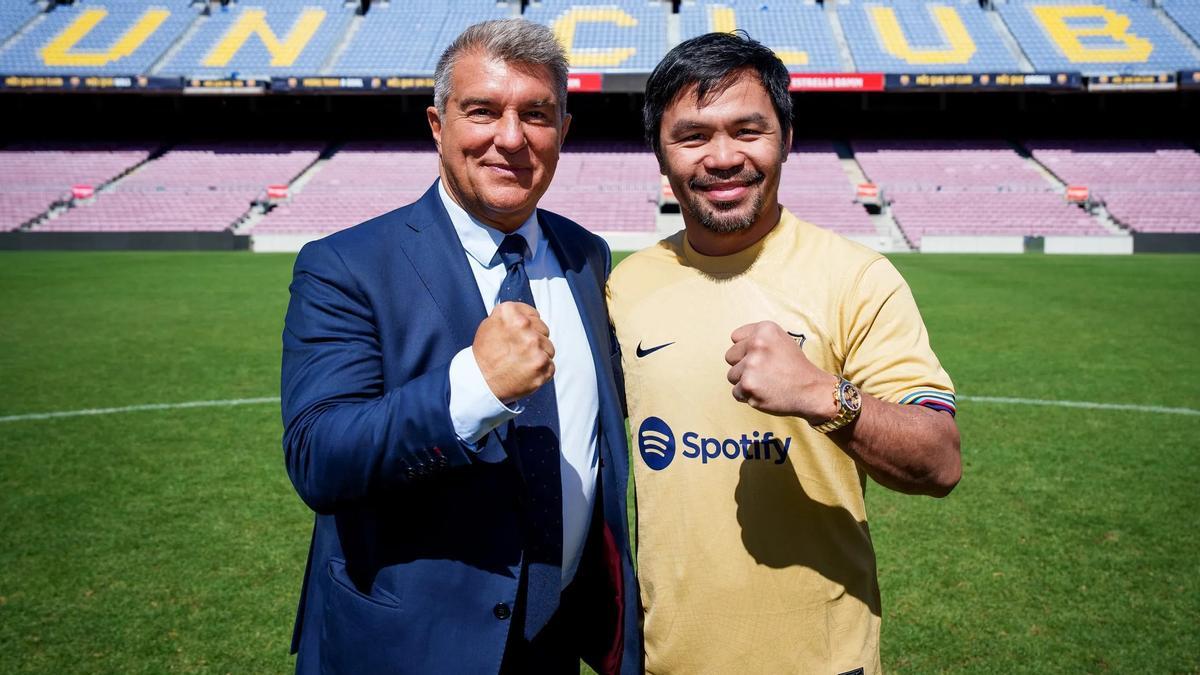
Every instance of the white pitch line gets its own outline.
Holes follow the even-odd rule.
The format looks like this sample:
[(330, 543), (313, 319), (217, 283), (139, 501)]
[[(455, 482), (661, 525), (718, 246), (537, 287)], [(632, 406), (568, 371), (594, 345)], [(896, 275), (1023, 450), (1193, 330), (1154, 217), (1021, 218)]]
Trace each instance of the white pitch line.
[(960, 395), (955, 398), (960, 401), (1045, 406), (1105, 410), (1113, 410), (1143, 412), (1196, 416), (1200, 416), (1200, 410), (1183, 407), (1169, 407), (1148, 405), (1107, 403), (1075, 401), (982, 396)]
[(175, 403), (145, 404), (119, 407), (23, 414), (19, 415), (0, 416), (0, 423), (31, 420), (40, 420), (84, 416), (113, 414), (130, 412), (215, 407), (225, 407), (256, 404), (279, 403), (280, 397), (261, 397), (254, 398), (181, 402)]
[[(250, 398), (133, 405), (129, 406), (0, 416), (0, 423), (34, 420), (40, 420), (133, 412), (215, 407), (227, 407), (260, 404), (279, 404), (280, 397)], [(970, 402), (1027, 405), (1141, 412), (1195, 416), (1200, 416), (1200, 410), (1191, 408), (1128, 404), (983, 396), (959, 395), (956, 400)]]

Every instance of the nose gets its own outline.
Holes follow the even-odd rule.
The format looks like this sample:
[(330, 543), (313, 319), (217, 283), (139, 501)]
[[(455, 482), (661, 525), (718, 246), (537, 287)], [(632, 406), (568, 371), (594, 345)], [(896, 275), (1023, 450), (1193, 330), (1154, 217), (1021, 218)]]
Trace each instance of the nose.
[(494, 143), (500, 151), (511, 154), (521, 150), (526, 144), (526, 140), (519, 115), (514, 111), (508, 111), (496, 121)]
[(709, 143), (709, 150), (704, 161), (705, 168), (710, 170), (717, 171), (729, 170), (738, 168), (744, 163), (745, 158), (734, 139), (724, 134), (716, 134)]

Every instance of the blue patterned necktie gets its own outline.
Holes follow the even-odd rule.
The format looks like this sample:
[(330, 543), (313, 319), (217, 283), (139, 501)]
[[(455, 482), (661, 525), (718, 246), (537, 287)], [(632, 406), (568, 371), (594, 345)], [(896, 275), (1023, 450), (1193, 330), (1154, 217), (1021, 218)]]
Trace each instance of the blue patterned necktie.
[[(551, 379), (533, 393), (519, 401), (522, 411), (510, 424), (508, 450), (513, 455), (514, 446), (525, 481), (526, 493), (526, 545), (527, 589), (525, 601), (525, 637), (530, 640), (546, 625), (558, 607), (561, 584), (563, 524), (559, 429), (554, 383)], [(495, 302), (517, 301), (536, 307), (525, 266), (526, 241), (522, 235), (512, 234), (505, 237), (496, 254), (508, 270)]]

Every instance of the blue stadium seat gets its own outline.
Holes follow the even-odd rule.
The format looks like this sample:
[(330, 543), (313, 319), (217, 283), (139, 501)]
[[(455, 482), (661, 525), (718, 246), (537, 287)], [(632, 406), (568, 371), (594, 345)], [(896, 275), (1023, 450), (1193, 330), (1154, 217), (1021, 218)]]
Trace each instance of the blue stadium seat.
[(572, 69), (593, 72), (650, 72), (667, 51), (667, 18), (671, 5), (658, 2), (634, 2), (614, 0), (543, 0), (527, 7), (524, 14), (525, 18), (551, 27), (567, 49)]
[(386, 5), (374, 3), (347, 48), (330, 71), (337, 75), (428, 75), (433, 73), (438, 56), (461, 30), (472, 23), (511, 16), (510, 8), (490, 0), (460, 0), (445, 2), (392, 2)]
[(476, 23), (490, 19), (508, 18), (512, 15), (508, 6), (498, 4), (490, 0), (457, 0), (448, 4), (448, 10), (445, 21), (431, 49), (426, 55), (426, 60), (421, 72), (432, 73), (442, 52), (463, 30)]
[(0, 3), (0, 40), (5, 39), (23, 26), (35, 15), (41, 11), (41, 7), (26, 0), (13, 1)]
[(1034, 66), (1042, 71), (1065, 70), (1080, 71), (1086, 75), (1156, 73), (1195, 68), (1200, 65), (1188, 47), (1175, 38), (1160, 21), (1155, 11), (1134, 0), (1040, 0), (1025, 2), (1012, 1), (1000, 7), (1001, 16)]
[(818, 5), (782, 0), (767, 2), (763, 0), (710, 0), (699, 3), (688, 2), (680, 6), (681, 38), (686, 39), (710, 32), (743, 29), (754, 39), (774, 49), (792, 72), (838, 72), (846, 70), (847, 65), (842, 62), (832, 27), (824, 10)]
[(920, 0), (892, 0), (888, 2), (862, 2), (838, 6), (838, 14), (858, 72), (1015, 72), (1021, 66), (975, 0), (947, 0), (933, 3)]
[(63, 74), (135, 75), (145, 73), (197, 17), (198, 9), (178, 0), (153, 2), (131, 2), (119, 0), (79, 0), (72, 5), (59, 5), (45, 15), (43, 20), (12, 42), (0, 55), (0, 72), (26, 74)]
[(206, 78), (219, 78), (234, 75), (245, 77), (318, 74), (347, 30), (355, 11), (353, 6), (348, 7), (340, 0), (247, 0), (234, 5), (213, 7), (211, 14), (181, 48), (160, 70), (158, 74)]
[(1161, 4), (1166, 14), (1188, 34), (1194, 42), (1200, 43), (1200, 4), (1193, 0), (1161, 0)]

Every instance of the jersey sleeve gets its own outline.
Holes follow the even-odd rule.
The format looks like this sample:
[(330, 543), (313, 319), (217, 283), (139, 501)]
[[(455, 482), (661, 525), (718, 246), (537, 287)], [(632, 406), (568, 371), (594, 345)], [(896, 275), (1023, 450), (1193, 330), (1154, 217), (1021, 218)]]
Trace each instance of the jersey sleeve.
[(953, 384), (930, 346), (927, 331), (908, 285), (890, 262), (882, 257), (870, 262), (842, 304), (841, 311), (845, 341), (843, 376), (859, 387), (863, 392), (892, 403), (921, 405), (954, 414), (956, 410)]

